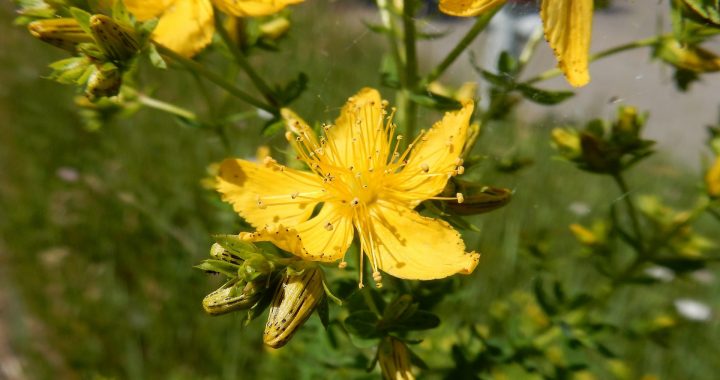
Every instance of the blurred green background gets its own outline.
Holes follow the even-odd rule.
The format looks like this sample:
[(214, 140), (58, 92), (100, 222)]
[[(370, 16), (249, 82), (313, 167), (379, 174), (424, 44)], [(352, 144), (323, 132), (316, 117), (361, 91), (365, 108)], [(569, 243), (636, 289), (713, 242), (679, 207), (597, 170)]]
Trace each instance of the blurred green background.
[[(240, 120), (221, 127), (229, 143), (225, 144), (215, 131), (180, 124), (167, 115), (147, 109), (93, 131), (86, 129), (74, 103), (75, 89), (43, 79), (49, 62), (65, 57), (64, 52), (32, 39), (24, 28), (13, 26), (13, 4), (0, 4), (0, 325), (0, 377), (23, 378), (235, 379), (240, 378), (375, 378), (380, 375), (352, 368), (370, 354), (344, 336), (334, 336), (341, 350), (334, 350), (315, 316), (287, 347), (275, 352), (263, 347), (261, 319), (243, 328), (241, 316), (209, 317), (200, 308), (203, 296), (218, 286), (219, 280), (191, 267), (207, 256), (212, 234), (238, 232), (240, 219), (211, 191), (200, 185), (209, 164), (230, 156), (252, 157), (259, 143), (282, 149), (282, 139), (261, 137), (262, 120)], [(549, 142), (549, 130), (557, 125), (551, 117), (530, 125), (508, 121), (487, 126), (477, 149), (487, 157), (482, 165), (469, 174), (485, 183), (515, 189), (516, 195), (509, 206), (475, 220), (482, 232), (465, 234), (468, 246), (484, 254), (475, 274), (457, 279), (464, 290), (449, 296), (435, 310), (444, 321), (416, 351), (434, 369), (453, 365), (447, 350), (449, 344), (463, 340), (456, 327), (468, 323), (488, 327), (493, 335), (516, 334), (533, 318), (533, 307), (526, 302), (540, 266), (564, 281), (571, 293), (592, 287), (597, 275), (578, 253), (581, 248), (567, 228), (573, 222), (587, 223), (605, 212), (620, 196), (611, 181), (584, 173), (555, 158)], [(323, 2), (311, 2), (294, 10), (293, 31), (278, 53), (262, 53), (253, 60), (268, 77), (287, 82), (299, 70), (309, 74), (309, 88), (294, 107), (307, 120), (332, 121), (346, 98), (363, 86), (376, 86), (384, 39), (317, 14), (330, 6)], [(720, 371), (720, 327), (716, 316), (705, 322), (680, 322), (664, 332), (666, 341), (617, 337), (611, 346), (621, 359), (616, 362), (599, 357), (590, 366), (599, 378), (638, 378), (650, 374), (662, 379), (713, 379)], [(622, 289), (609, 303), (611, 318), (616, 324), (639, 323), (665, 316), (679, 320), (672, 305), (674, 298), (694, 298), (717, 308), (720, 302), (718, 281), (700, 282), (689, 276), (649, 287)], [(227, 98), (206, 82), (203, 87), (187, 73), (144, 70), (140, 77), (157, 86), (153, 95), (198, 111), (203, 119), (246, 112), (248, 108)], [(689, 207), (702, 176), (685, 164), (671, 161), (662, 153), (634, 169), (630, 186), (638, 192), (656, 194), (678, 208)], [(507, 327), (491, 326), (491, 313), (510, 313)], [(701, 219), (699, 229), (714, 238), (717, 234), (711, 220)], [(231, 73), (216, 52), (208, 51), (203, 58), (218, 62), (217, 68)], [(534, 378), (508, 366), (505, 378)], [(518, 171), (507, 171), (509, 162), (518, 160), (530, 164)], [(534, 246), (547, 254), (541, 264), (529, 253)], [(428, 378), (442, 377), (441, 372), (426, 371)], [(719, 275), (716, 266), (705, 277)], [(208, 92), (212, 102), (205, 103), (203, 92)]]

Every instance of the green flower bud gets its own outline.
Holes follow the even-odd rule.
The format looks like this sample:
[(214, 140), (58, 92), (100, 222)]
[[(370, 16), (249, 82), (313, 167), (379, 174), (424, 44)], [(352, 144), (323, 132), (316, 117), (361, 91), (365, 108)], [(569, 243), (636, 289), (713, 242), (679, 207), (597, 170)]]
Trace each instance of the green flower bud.
[(211, 315), (219, 315), (238, 310), (248, 309), (258, 302), (263, 292), (265, 281), (259, 280), (246, 283), (238, 279), (233, 279), (224, 284), (224, 285), (204, 298), (202, 304), (205, 311)]
[(263, 338), (265, 344), (273, 348), (279, 348), (285, 345), (299, 328), (310, 316), (325, 294), (322, 282), (323, 276), (321, 269), (317, 267), (304, 269), (300, 274), (293, 275), (286, 272), (281, 281), (272, 300)]
[(387, 380), (411, 380), (415, 379), (411, 371), (410, 353), (405, 343), (394, 337), (386, 336), (381, 342), (378, 348), (378, 360), (381, 370), (383, 378)]
[(119, 24), (109, 17), (102, 15), (93, 15), (90, 19), (90, 28), (97, 44), (100, 48), (111, 61), (123, 61), (133, 57), (140, 48), (135, 32), (130, 28)]
[(27, 25), (31, 35), (39, 39), (44, 42), (68, 51), (72, 53), (76, 52), (77, 45), (81, 43), (94, 42), (93, 37), (86, 33), (75, 19), (71, 18), (59, 18), (55, 19), (50, 19), (34, 21)]
[(87, 97), (91, 100), (101, 97), (107, 97), (117, 95), (122, 84), (122, 77), (117, 67), (109, 63), (96, 68), (90, 76), (87, 82), (87, 86), (85, 92)]

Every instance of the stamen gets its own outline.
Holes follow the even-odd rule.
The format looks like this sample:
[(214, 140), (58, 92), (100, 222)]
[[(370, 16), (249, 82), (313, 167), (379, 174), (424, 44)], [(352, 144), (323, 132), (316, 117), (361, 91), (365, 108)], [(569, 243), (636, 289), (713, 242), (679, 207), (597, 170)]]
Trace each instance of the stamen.
[(463, 174), (465, 169), (464, 166), (458, 166), (456, 170), (457, 175), (461, 175)]
[(338, 268), (341, 269), (345, 269), (348, 265), (349, 264), (345, 261), (341, 261), (338, 265)]
[(458, 193), (456, 194), (457, 202), (460, 204), (464, 202), (464, 197), (462, 193)]
[(333, 223), (327, 222), (324, 227), (327, 231), (332, 231), (334, 228), (332, 224)]

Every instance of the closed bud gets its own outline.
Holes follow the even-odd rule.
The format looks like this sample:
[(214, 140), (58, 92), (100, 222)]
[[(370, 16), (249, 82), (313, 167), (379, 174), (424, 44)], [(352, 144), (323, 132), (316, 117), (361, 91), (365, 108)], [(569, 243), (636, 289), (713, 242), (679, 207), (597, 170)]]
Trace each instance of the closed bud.
[(692, 71), (698, 73), (711, 72), (720, 71), (720, 58), (715, 53), (696, 46), (683, 44), (674, 38), (670, 37), (661, 40), (655, 48), (655, 55), (664, 61), (678, 68)]
[(202, 303), (204, 310), (211, 315), (219, 315), (238, 310), (248, 309), (258, 302), (264, 290), (265, 281), (260, 279), (246, 283), (238, 279), (233, 279), (205, 297)]
[(88, 80), (85, 93), (88, 98), (92, 100), (102, 97), (108, 97), (117, 95), (122, 84), (122, 77), (120, 72), (116, 66), (109, 63), (96, 68), (90, 76)]
[(378, 348), (378, 361), (381, 369), (382, 375), (385, 380), (410, 380), (415, 379), (411, 371), (410, 353), (405, 343), (396, 338), (388, 336), (382, 340)]
[(300, 274), (293, 275), (286, 272), (276, 291), (272, 300), (263, 338), (265, 344), (273, 348), (279, 348), (285, 345), (310, 316), (325, 294), (324, 288), (322, 283), (323, 279), (322, 271), (317, 267), (304, 269)]
[(44, 42), (68, 51), (72, 53), (76, 52), (77, 45), (81, 43), (94, 42), (93, 37), (88, 34), (82, 29), (77, 21), (73, 18), (57, 18), (55, 19), (48, 19), (35, 21), (28, 24), (28, 28), (31, 35), (39, 39)]
[(581, 148), (580, 138), (578, 134), (574, 129), (560, 128), (556, 128), (552, 130), (551, 136), (554, 145), (562, 156), (569, 160), (573, 160), (579, 157), (582, 153)]
[[(511, 189), (493, 187), (476, 184), (459, 180), (453, 178), (448, 183), (443, 191), (443, 195), (456, 196), (455, 200), (445, 200), (446, 209), (457, 215), (473, 215), (485, 213), (498, 209), (506, 205), (511, 201), (512, 193)], [(462, 202), (457, 198), (457, 193), (462, 194)]]
[(714, 164), (710, 168), (707, 172), (705, 176), (705, 181), (708, 193), (711, 197), (716, 198), (720, 198), (720, 155), (715, 160)]
[(287, 18), (283, 17), (279, 17), (272, 20), (262, 23), (259, 28), (262, 35), (264, 37), (272, 39), (278, 39), (286, 34), (290, 27), (290, 22)]
[(90, 28), (97, 44), (100, 48), (111, 61), (123, 61), (133, 57), (140, 48), (135, 32), (130, 28), (119, 24), (111, 18), (104, 15), (93, 15), (90, 19)]

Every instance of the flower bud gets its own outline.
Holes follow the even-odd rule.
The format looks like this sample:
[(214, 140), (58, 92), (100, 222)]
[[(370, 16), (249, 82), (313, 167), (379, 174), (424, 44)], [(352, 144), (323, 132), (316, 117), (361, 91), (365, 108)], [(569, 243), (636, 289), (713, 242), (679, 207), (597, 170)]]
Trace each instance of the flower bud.
[(680, 44), (681, 42), (672, 37), (668, 37), (661, 40), (656, 47), (654, 54), (664, 61), (678, 68), (692, 71), (698, 73), (711, 72), (720, 71), (720, 57), (710, 51), (704, 49), (697, 46)]
[(48, 19), (35, 21), (28, 24), (28, 28), (31, 35), (45, 42), (75, 54), (78, 43), (94, 42), (93, 37), (86, 33), (75, 19), (71, 18), (58, 18), (56, 19)]
[(117, 67), (109, 63), (107, 64), (96, 68), (90, 76), (88, 80), (85, 94), (91, 100), (101, 97), (108, 97), (117, 95), (122, 84), (122, 77)]
[(572, 160), (578, 158), (581, 154), (581, 149), (580, 138), (575, 130), (563, 128), (556, 128), (552, 130), (552, 140), (556, 148), (561, 155), (567, 159)]
[(119, 24), (111, 18), (104, 15), (93, 15), (90, 19), (90, 28), (97, 44), (100, 48), (111, 61), (123, 61), (133, 57), (136, 54), (140, 47), (134, 31), (128, 27)]
[(265, 344), (273, 348), (279, 348), (285, 345), (299, 328), (310, 316), (324, 296), (324, 290), (322, 282), (322, 271), (317, 267), (304, 269), (300, 274), (293, 275), (286, 272), (281, 281), (272, 300), (263, 338)]
[(259, 27), (261, 33), (263, 37), (269, 38), (274, 40), (280, 38), (286, 34), (290, 27), (290, 23), (288, 19), (284, 17), (279, 17), (261, 24)]
[(238, 310), (247, 309), (253, 306), (260, 299), (265, 281), (260, 279), (246, 283), (238, 279), (233, 279), (205, 297), (202, 302), (204, 310), (211, 315), (219, 315)]
[(411, 380), (415, 378), (411, 371), (410, 353), (404, 342), (401, 341), (396, 338), (388, 336), (382, 340), (378, 348), (378, 360), (384, 380)]
[(712, 166), (707, 172), (705, 176), (705, 181), (708, 193), (711, 197), (716, 198), (720, 197), (720, 156), (718, 156)]

